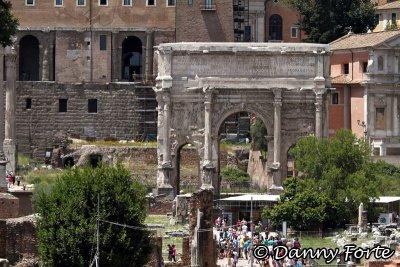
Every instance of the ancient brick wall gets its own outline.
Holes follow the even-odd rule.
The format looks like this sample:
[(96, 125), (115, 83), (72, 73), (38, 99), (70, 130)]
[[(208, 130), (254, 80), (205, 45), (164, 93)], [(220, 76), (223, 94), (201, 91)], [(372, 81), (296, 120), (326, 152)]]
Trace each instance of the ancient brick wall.
[(18, 217), (30, 215), (34, 213), (33, 211), (32, 198), (33, 192), (31, 191), (19, 191), (15, 192), (12, 192), (11, 194), (16, 197), (17, 197), (19, 202), (18, 213)]
[(19, 209), (19, 199), (16, 197), (10, 194), (6, 193), (0, 193), (0, 219), (5, 219), (18, 217)]
[(6, 220), (1, 220), (0, 218), (0, 258), (5, 258), (6, 256), (6, 224)]
[[(102, 140), (108, 138), (130, 140), (141, 137), (141, 128), (145, 119), (143, 114), (138, 111), (141, 104), (140, 95), (146, 93), (152, 93), (152, 89), (148, 87), (137, 87), (125, 84), (66, 84), (31, 82), (19, 82), (16, 112), (17, 116), (17, 139), (19, 152), (32, 154), (43, 157), (46, 148), (52, 148), (54, 144), (53, 140), (55, 135), (61, 132), (77, 138), (86, 138)], [(88, 113), (88, 99), (97, 99), (97, 113)], [(67, 99), (67, 112), (59, 112), (59, 99)], [(32, 101), (32, 109), (26, 109), (26, 101), (29, 97)]]
[(176, 0), (176, 42), (233, 42), (233, 4), (232, 0), (218, 0), (212, 1), (216, 8), (206, 9), (204, 7), (204, 1), (193, 1), (192, 5), (189, 4), (187, 0)]
[(36, 218), (32, 215), (30, 216), (22, 217), (11, 219), (6, 220), (6, 258), (13, 264), (20, 261), (24, 258), (32, 259), (38, 256), (38, 252), (36, 232)]

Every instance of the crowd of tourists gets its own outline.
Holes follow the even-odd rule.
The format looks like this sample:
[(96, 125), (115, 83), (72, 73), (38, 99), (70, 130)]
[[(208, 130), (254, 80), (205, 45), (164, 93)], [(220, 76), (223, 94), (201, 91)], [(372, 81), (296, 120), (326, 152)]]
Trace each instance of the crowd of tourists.
[(292, 259), (286, 258), (282, 260), (274, 260), (272, 256), (264, 260), (258, 260), (251, 256), (252, 254), (252, 249), (259, 245), (265, 245), (271, 253), (276, 246), (285, 246), (288, 248), (301, 248), (301, 244), (297, 238), (292, 239), (292, 240), (280, 237), (277, 233), (269, 233), (266, 227), (265, 229), (260, 221), (256, 224), (246, 221), (245, 219), (239, 220), (233, 225), (228, 225), (227, 220), (225, 219), (217, 218), (215, 222), (215, 226), (217, 230), (216, 234), (218, 239), (218, 256), (220, 260), (225, 259), (227, 263), (226, 267), (236, 267), (240, 259), (243, 261), (247, 261), (250, 266), (250, 261), (253, 261), (254, 266), (271, 267), (301, 267), (306, 265), (305, 259)]

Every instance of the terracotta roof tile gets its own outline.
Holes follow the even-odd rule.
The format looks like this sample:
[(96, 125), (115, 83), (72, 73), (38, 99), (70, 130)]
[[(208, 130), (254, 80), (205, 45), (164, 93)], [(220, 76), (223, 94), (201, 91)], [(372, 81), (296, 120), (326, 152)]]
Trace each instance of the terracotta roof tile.
[(381, 10), (394, 9), (400, 9), (400, 1), (396, 1), (392, 2), (376, 7), (377, 10)]
[(331, 50), (339, 50), (352, 49), (363, 48), (374, 47), (397, 36), (400, 37), (400, 31), (384, 31), (382, 32), (376, 32), (361, 34), (352, 34), (346, 35), (330, 43), (331, 47)]

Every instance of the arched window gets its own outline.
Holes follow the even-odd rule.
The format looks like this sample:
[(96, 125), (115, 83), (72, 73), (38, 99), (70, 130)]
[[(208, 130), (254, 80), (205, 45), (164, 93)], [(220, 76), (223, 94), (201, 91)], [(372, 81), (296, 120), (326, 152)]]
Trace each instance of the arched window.
[(282, 40), (282, 27), (283, 21), (282, 23), (282, 18), (280, 15), (274, 14), (269, 19), (269, 40)]
[(384, 69), (384, 60), (382, 56), (379, 56), (378, 59), (378, 71), (383, 71)]
[(36, 81), (40, 80), (39, 77), (39, 67), (40, 69), (39, 60), (39, 42), (37, 38), (31, 35), (27, 35), (20, 39), (19, 46), (19, 80), (24, 81)]
[(123, 80), (133, 81), (136, 79), (140, 79), (142, 71), (142, 44), (141, 40), (137, 37), (133, 36), (129, 36), (123, 41), (122, 46), (122, 76), (121, 74)]

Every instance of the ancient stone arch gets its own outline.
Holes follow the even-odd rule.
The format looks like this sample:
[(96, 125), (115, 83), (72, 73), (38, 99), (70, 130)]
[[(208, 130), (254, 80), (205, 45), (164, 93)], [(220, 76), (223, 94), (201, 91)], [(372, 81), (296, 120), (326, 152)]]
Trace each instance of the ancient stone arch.
[(174, 158), (177, 150), (182, 144), (191, 143), (197, 148), (201, 163), (202, 188), (211, 188), (218, 193), (220, 189), (218, 174), (219, 143), (218, 133), (222, 123), (229, 115), (243, 111), (254, 113), (262, 119), (267, 129), (269, 152), (267, 163), (268, 180), (266, 183), (270, 192), (274, 193), (282, 191), (282, 180), (286, 174), (287, 149), (302, 136), (312, 134), (321, 137), (327, 134), (328, 123), (327, 106), (328, 100), (327, 93), (330, 89), (329, 68), (329, 46), (317, 44), (249, 43), (181, 43), (177, 44), (163, 44), (157, 47), (158, 65), (158, 75), (155, 88), (158, 104), (158, 168), (157, 181), (159, 193), (174, 196), (176, 186), (176, 166)]

